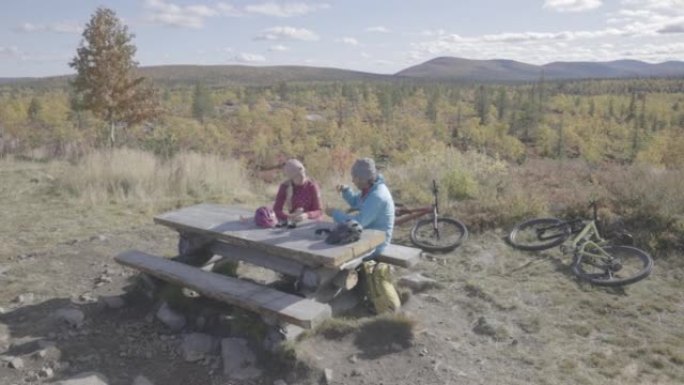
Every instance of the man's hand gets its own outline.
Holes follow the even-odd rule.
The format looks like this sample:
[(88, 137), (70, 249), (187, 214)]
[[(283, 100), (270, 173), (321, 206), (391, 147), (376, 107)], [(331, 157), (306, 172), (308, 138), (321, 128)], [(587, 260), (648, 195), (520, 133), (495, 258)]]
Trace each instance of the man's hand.
[(340, 193), (345, 189), (349, 187), (346, 185), (340, 184), (339, 183), (336, 187), (337, 192)]

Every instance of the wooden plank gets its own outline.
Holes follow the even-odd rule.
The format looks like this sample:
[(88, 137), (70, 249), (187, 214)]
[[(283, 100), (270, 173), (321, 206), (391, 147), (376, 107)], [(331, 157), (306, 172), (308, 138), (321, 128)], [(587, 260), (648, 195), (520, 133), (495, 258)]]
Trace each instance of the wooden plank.
[(250, 282), (209, 272), (187, 265), (164, 258), (144, 253), (139, 251), (131, 250), (118, 255), (114, 258), (118, 263), (134, 268), (169, 282), (184, 286), (214, 299), (236, 305), (258, 313), (277, 318), (304, 328), (312, 328), (325, 319), (331, 316), (330, 306)]
[(416, 248), (393, 244), (391, 244), (386, 247), (381, 255), (377, 259), (378, 261), (403, 267), (408, 268), (415, 266), (419, 262), (420, 258), (421, 250)]
[(267, 268), (283, 274), (298, 278), (302, 273), (306, 265), (304, 265), (294, 260), (271, 255), (259, 250), (242, 246), (237, 246), (218, 241), (212, 243), (209, 248), (215, 254), (217, 254), (233, 262), (243, 261), (255, 265)]
[[(294, 259), (309, 266), (339, 267), (343, 263), (365, 255), (383, 242), (385, 237), (384, 232), (376, 230), (364, 230), (360, 240), (349, 245), (327, 245), (323, 238), (315, 235), (315, 230), (322, 227), (331, 228), (333, 223), (321, 221), (308, 221), (301, 223), (294, 229), (260, 229), (251, 220), (253, 214), (250, 210), (210, 204), (201, 204), (158, 215), (154, 218), (154, 222), (182, 231), (206, 235), (233, 245), (249, 247), (286, 258)], [(241, 216), (250, 219), (241, 220)]]

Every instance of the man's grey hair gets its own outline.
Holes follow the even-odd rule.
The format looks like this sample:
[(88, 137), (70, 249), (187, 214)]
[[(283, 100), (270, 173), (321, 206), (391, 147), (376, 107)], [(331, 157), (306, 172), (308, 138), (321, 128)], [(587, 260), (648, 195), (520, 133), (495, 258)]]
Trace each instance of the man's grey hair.
[(352, 176), (358, 178), (362, 180), (374, 181), (377, 176), (377, 171), (374, 160), (371, 158), (360, 158), (353, 164), (351, 172)]

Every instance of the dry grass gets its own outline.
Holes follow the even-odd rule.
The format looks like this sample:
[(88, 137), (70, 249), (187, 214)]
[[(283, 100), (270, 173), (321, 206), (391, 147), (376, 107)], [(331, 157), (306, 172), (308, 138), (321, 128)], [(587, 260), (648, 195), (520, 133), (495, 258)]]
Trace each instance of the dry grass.
[[(629, 286), (615, 289), (595, 287), (577, 280), (569, 271), (570, 258), (555, 251), (532, 253), (514, 251), (492, 232), (469, 240), (446, 265), (423, 265), (443, 282), (451, 282), (448, 290), (432, 293), (442, 301), (439, 306), (452, 306), (454, 321), (467, 318), (471, 328), (466, 341), (473, 342), (473, 352), (466, 351), (462, 354), (470, 354), (519, 363), (520, 371), (528, 374), (500, 383), (521, 383), (523, 377), (529, 383), (637, 384), (648, 383), (676, 384), (684, 381), (683, 349), (684, 335), (678, 326), (684, 314), (677, 294), (681, 289), (682, 266), (674, 261), (657, 263), (653, 275), (645, 280)], [(447, 321), (446, 325), (437, 324), (447, 330), (459, 330)], [(500, 373), (504, 376), (511, 376), (509, 367)], [(483, 342), (485, 337), (490, 337), (492, 342)], [(492, 372), (490, 379), (498, 375)]]
[(195, 153), (182, 153), (168, 160), (157, 158), (153, 154), (137, 150), (123, 148), (110, 151), (95, 151), (80, 159), (74, 164), (66, 166), (58, 178), (57, 185), (58, 191), (65, 191), (86, 203), (93, 205), (109, 203), (127, 203), (135, 206), (156, 210), (194, 203), (211, 201), (229, 203), (244, 202), (254, 198), (253, 189), (245, 169), (239, 161), (224, 159), (216, 155), (203, 155)]

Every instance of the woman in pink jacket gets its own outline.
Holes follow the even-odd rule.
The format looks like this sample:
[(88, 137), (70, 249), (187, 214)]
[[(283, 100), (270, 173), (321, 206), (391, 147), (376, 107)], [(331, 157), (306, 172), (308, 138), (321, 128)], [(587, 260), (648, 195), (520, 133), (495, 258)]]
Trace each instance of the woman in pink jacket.
[(290, 159), (284, 164), (283, 171), (288, 179), (280, 185), (273, 208), (278, 219), (282, 222), (298, 222), (308, 219), (319, 219), (322, 215), (322, 207), (319, 187), (315, 182), (306, 176), (306, 172), (302, 163), (295, 159)]

